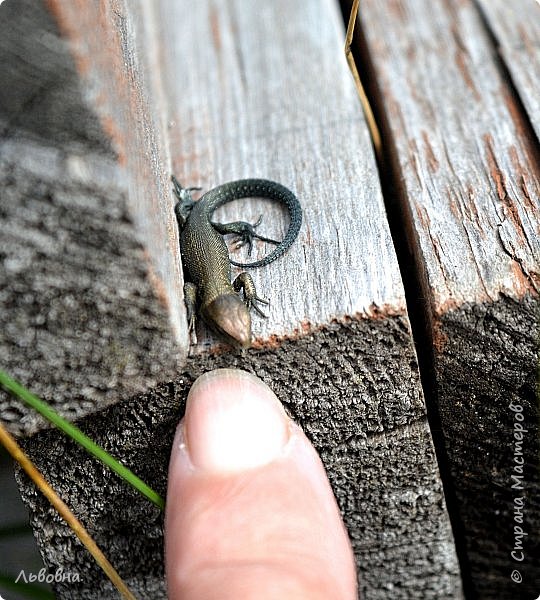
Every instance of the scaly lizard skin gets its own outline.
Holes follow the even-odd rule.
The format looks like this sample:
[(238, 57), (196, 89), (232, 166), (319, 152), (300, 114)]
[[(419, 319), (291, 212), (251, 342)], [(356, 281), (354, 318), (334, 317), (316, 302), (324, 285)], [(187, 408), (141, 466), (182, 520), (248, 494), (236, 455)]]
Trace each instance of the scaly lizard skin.
[[(188, 281), (183, 287), (190, 333), (194, 333), (196, 313), (217, 333), (230, 344), (237, 347), (248, 348), (252, 340), (250, 309), (254, 309), (264, 316), (257, 303), (267, 304), (268, 302), (258, 297), (251, 276), (244, 271), (231, 283), (231, 264), (242, 267), (262, 267), (272, 262), (284, 254), (296, 239), (302, 223), (302, 210), (296, 197), (290, 190), (275, 182), (262, 179), (248, 179), (230, 182), (219, 186), (203, 195), (197, 202), (193, 200), (190, 193), (194, 188), (183, 188), (173, 175), (173, 190), (179, 201), (174, 208), (180, 228), (180, 245), (182, 258)], [(241, 221), (225, 224), (211, 222), (212, 214), (217, 208), (234, 200), (248, 197), (260, 197), (278, 201), (287, 208), (290, 218), (289, 229), (281, 243), (259, 235), (254, 231), (261, 219), (254, 225)], [(254, 238), (275, 244), (276, 248), (261, 260), (244, 264), (231, 261), (223, 236), (229, 232), (239, 236), (239, 246), (247, 244), (250, 254)], [(238, 294), (243, 291), (243, 300)]]

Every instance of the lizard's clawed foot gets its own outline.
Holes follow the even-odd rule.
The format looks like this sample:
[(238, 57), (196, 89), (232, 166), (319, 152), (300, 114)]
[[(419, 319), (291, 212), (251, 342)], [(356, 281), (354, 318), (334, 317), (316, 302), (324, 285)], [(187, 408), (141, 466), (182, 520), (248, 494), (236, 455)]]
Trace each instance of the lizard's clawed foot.
[(244, 272), (239, 274), (233, 283), (234, 289), (239, 292), (243, 290), (244, 301), (249, 310), (253, 309), (260, 315), (265, 318), (268, 316), (262, 312), (257, 303), (269, 305), (269, 301), (259, 297), (256, 292), (255, 285), (251, 276), (249, 273)]
[(258, 234), (255, 230), (262, 222), (264, 216), (260, 215), (256, 223), (252, 225), (246, 222), (238, 222), (237, 225), (242, 225), (242, 229), (237, 232), (238, 238), (236, 248), (240, 248), (247, 244), (248, 246), (248, 256), (251, 256), (253, 244), (253, 240), (257, 239), (271, 244), (278, 245), (280, 242)]
[(249, 309), (253, 308), (260, 316), (264, 318), (269, 318), (259, 307), (256, 303), (260, 303), (265, 305), (269, 305), (269, 301), (256, 296), (249, 298), (245, 296), (245, 302), (248, 308)]
[(257, 239), (271, 244), (278, 245), (280, 242), (258, 234), (255, 230), (262, 222), (262, 214), (254, 225), (244, 221), (240, 221), (229, 223), (218, 223), (212, 222), (213, 227), (222, 235), (231, 234), (236, 235), (235, 246), (235, 250), (246, 245), (248, 246), (248, 255), (251, 256), (253, 245), (253, 240)]

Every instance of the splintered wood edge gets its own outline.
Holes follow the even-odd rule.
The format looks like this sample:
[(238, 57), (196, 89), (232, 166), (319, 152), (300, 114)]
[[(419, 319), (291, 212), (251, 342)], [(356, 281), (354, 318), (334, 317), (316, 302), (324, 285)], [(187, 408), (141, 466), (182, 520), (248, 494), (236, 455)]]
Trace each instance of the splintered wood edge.
[(491, 39), (475, 6), (470, 2), (451, 4), (411, 0), (389, 5), (385, 11), (373, 0), (367, 0), (361, 7), (362, 27), (378, 84), (378, 100), (385, 114), (395, 167), (401, 175), (402, 195), (420, 267), (424, 273), (434, 314), (438, 315), (469, 302), (495, 301), (501, 294), (517, 298), (537, 293), (540, 286), (540, 224), (538, 168), (538, 151), (528, 124), (499, 67)]

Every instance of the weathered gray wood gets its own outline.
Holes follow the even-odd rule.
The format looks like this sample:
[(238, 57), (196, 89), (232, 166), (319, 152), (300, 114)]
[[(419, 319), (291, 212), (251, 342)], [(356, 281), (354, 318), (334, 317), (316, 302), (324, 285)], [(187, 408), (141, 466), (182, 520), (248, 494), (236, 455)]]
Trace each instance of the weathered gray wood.
[[(98, 12), (73, 2), (53, 2), (58, 19), (73, 44), (77, 63), (85, 69), (85, 84), (109, 97), (108, 86), (143, 122), (132, 146), (125, 129), (125, 147), (136, 153), (135, 159), (125, 154), (135, 215), (153, 214), (162, 220), (177, 258), (177, 233), (172, 224), (172, 198), (168, 188), (167, 140), (169, 136), (173, 169), (184, 184), (211, 187), (229, 179), (258, 176), (277, 179), (297, 192), (306, 213), (300, 238), (283, 259), (254, 274), (262, 295), (273, 300), (268, 321), (255, 321), (256, 348), (245, 355), (232, 352), (200, 355), (189, 360), (181, 378), (86, 420), (83, 427), (163, 493), (172, 429), (179, 416), (188, 386), (198, 373), (216, 366), (241, 366), (264, 377), (310, 435), (325, 463), (358, 557), (361, 588), (367, 598), (462, 597), (453, 541), (427, 423), (401, 282), (387, 224), (369, 137), (342, 54), (343, 28), (336, 5), (329, 0), (260, 3), (163, 2), (151, 13), (150, 3), (102, 3)], [(63, 493), (77, 498), (81, 518), (97, 535), (98, 541), (142, 597), (163, 597), (160, 517), (112, 476), (89, 461), (54, 432), (45, 432), (28, 441), (28, 450)], [(103, 577), (22, 479), (22, 485), (47, 564), (81, 572), (80, 586), (58, 585), (59, 598), (112, 597)], [(252, 202), (240, 216), (256, 218), (262, 210), (269, 235), (277, 235), (284, 224), (281, 213)], [(133, 164), (143, 170), (149, 197), (146, 209)], [(133, 94), (122, 92), (114, 74), (127, 72)], [(111, 123), (124, 123), (125, 117), (117, 106)], [(170, 305), (173, 322), (184, 310)], [(182, 279), (174, 270), (169, 273), (178, 286)], [(138, 112), (140, 102), (156, 111)], [(51, 458), (60, 450), (64, 463)]]
[[(537, 149), (523, 132), (523, 120), (496, 63), (495, 51), (474, 6), (469, 2), (436, 3), (434, 9), (427, 10), (428, 2), (415, 1), (390, 4), (385, 12), (368, 1), (363, 9), (366, 35), (373, 53), (381, 98), (389, 118), (397, 162), (407, 176), (406, 189), (426, 270), (427, 282), (432, 291), (432, 304), (436, 313), (465, 303), (497, 300), (501, 292), (518, 297), (538, 288), (537, 269), (540, 259), (540, 242), (535, 211), (538, 207), (538, 184), (536, 172)], [(382, 35), (385, 26), (393, 27), (400, 35)]]
[(170, 323), (182, 357), (186, 356), (188, 339), (184, 305), (182, 295), (182, 280), (176, 221), (171, 210), (169, 160), (163, 102), (159, 49), (157, 44), (152, 4), (145, 1), (92, 3), (51, 0), (48, 4), (69, 44), (82, 84), (85, 98), (99, 117), (105, 131), (115, 145), (120, 165), (126, 165), (129, 210), (147, 254), (147, 265), (154, 289), (168, 310)]
[(477, 0), (496, 40), (498, 51), (502, 57), (506, 67), (519, 94), (538, 139), (540, 139), (540, 5), (537, 1), (521, 0), (517, 2), (506, 2), (502, 0)]
[[(428, 329), (427, 352), (432, 353), (436, 394), (427, 400), (437, 405), (449, 467), (447, 489), (454, 501), (454, 525), (464, 545), (464, 575), (473, 598), (534, 598), (540, 586), (539, 553), (538, 406), (535, 395), (538, 342), (538, 291), (540, 283), (540, 202), (538, 144), (500, 67), (495, 47), (475, 5), (469, 1), (406, 0), (384, 4), (366, 0), (361, 9), (364, 37), (362, 59), (371, 63), (373, 91), (384, 128), (386, 149), (402, 205), (403, 231), (416, 258), (416, 269), (423, 288)], [(522, 528), (528, 532), (523, 561), (513, 560), (514, 526), (519, 526), (519, 503), (524, 500)], [(516, 416), (510, 405), (522, 407), (527, 433), (518, 449), (513, 435)], [(522, 457), (525, 463), (523, 489), (511, 489)], [(508, 58), (511, 73), (528, 59), (523, 44), (520, 59)], [(525, 24), (529, 13), (513, 3), (515, 19)], [(522, 573), (523, 583), (514, 583), (510, 576), (514, 568)]]
[(1, 7), (1, 26), (0, 51), (1, 55), (0, 86), (0, 122), (2, 129), (2, 138), (12, 138), (19, 129), (44, 138), (60, 147), (64, 144), (81, 143), (107, 154), (111, 154), (110, 140), (104, 135), (94, 111), (88, 107), (82, 98), (78, 75), (65, 43), (58, 35), (57, 27), (43, 3), (21, 2), (5, 2)]
[[(65, 40), (60, 37), (56, 24), (41, 2), (7, 2), (0, 7), (0, 122), (3, 130), (0, 145), (0, 185), (2, 224), (0, 235), (0, 366), (72, 418), (82, 416), (147, 388), (175, 372), (181, 355), (170, 326), (156, 255), (157, 244), (148, 240), (149, 234), (132, 223), (135, 210), (129, 211), (126, 201), (126, 179), (120, 174), (109, 137), (102, 129), (92, 103), (92, 90), (83, 86)], [(0, 414), (14, 432), (28, 433), (43, 426), (43, 420), (1, 391)], [(138, 156), (133, 144), (119, 149)]]
[[(373, 156), (351, 77), (344, 63), (342, 45), (343, 27), (333, 1), (306, 4), (279, 2), (269, 6), (246, 7), (246, 2), (217, 3), (198, 2), (188, 10), (183, 2), (161, 1), (160, 14), (167, 51), (163, 55), (168, 104), (168, 115), (172, 168), (184, 184), (211, 188), (223, 182), (244, 177), (262, 177), (277, 180), (296, 192), (304, 209), (304, 223), (299, 240), (283, 259), (252, 273), (263, 297), (271, 298), (268, 320), (254, 319), (255, 334), (263, 342), (271, 335), (295, 335), (344, 316), (372, 316), (376, 310), (401, 313), (406, 309), (397, 264), (388, 230)], [(265, 217), (260, 229), (278, 239), (285, 227), (283, 211), (262, 201), (257, 203), (230, 205), (217, 215), (221, 218), (256, 220), (261, 213)], [(271, 246), (257, 245), (256, 256), (266, 254)], [(306, 72), (308, 60), (318, 66)], [(178, 36), (178, 23), (185, 32)]]

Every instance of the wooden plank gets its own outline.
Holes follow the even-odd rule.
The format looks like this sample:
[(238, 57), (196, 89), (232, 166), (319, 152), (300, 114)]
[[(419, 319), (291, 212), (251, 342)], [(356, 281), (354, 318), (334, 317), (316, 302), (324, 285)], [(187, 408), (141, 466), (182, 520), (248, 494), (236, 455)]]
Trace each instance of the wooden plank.
[[(182, 355), (172, 330), (166, 305), (171, 289), (157, 258), (166, 255), (161, 240), (168, 239), (138, 227), (141, 216), (127, 206), (125, 175), (120, 172), (109, 135), (102, 129), (95, 106), (96, 89), (83, 85), (67, 45), (45, 5), (33, 2), (9, 3), (1, 5), (0, 34), (0, 122), (3, 130), (0, 145), (0, 175), (2, 226), (0, 234), (0, 360), (2, 367), (71, 418), (80, 417), (156, 384), (161, 378), (174, 375)], [(44, 421), (1, 392), (0, 414), (14, 432), (27, 434), (44, 426)], [(140, 156), (133, 143), (118, 148), (126, 155)], [(167, 250), (165, 264), (173, 264), (173, 255)], [(125, 122), (114, 121), (129, 130)]]
[[(422, 288), (415, 297), (424, 297), (428, 352), (432, 354), (435, 390), (429, 399), (440, 420), (448, 467), (447, 493), (453, 502), (454, 527), (463, 543), (466, 589), (474, 598), (531, 597), (538, 593), (538, 527), (538, 407), (535, 397), (538, 333), (540, 242), (540, 202), (538, 146), (501, 67), (489, 34), (475, 5), (469, 1), (399, 0), (382, 5), (372, 0), (362, 2), (362, 40), (360, 54), (372, 77), (372, 91), (385, 134), (385, 145), (401, 204), (403, 233), (416, 259), (416, 269)], [(526, 506), (523, 527), (529, 535), (523, 561), (514, 560), (516, 513), (522, 500)], [(528, 430), (522, 445), (516, 448), (516, 412), (510, 407), (519, 406)], [(524, 489), (511, 488), (520, 465), (513, 461), (522, 450), (526, 461)], [(514, 568), (523, 574), (522, 584), (513, 582), (510, 576)], [(516, 14), (525, 21), (527, 12)]]
[[(163, 56), (168, 97), (168, 119), (173, 170), (185, 185), (196, 185), (208, 189), (226, 181), (247, 177), (263, 177), (281, 182), (296, 192), (304, 208), (304, 223), (299, 240), (283, 259), (252, 273), (259, 290), (272, 301), (267, 320), (255, 319), (255, 334), (263, 341), (272, 336), (293, 335), (344, 316), (372, 316), (378, 310), (401, 313), (405, 310), (404, 297), (390, 235), (387, 228), (381, 193), (367, 131), (359, 112), (355, 89), (344, 66), (343, 51), (337, 42), (344, 34), (333, 1), (304, 6), (282, 2), (270, 7), (261, 7), (257, 14), (240, 3), (198, 4), (188, 11), (182, 2), (160, 3), (164, 38), (170, 41)], [(217, 216), (223, 219), (255, 221), (261, 213), (265, 217), (260, 229), (278, 239), (285, 229), (283, 210), (266, 202), (230, 205)], [(258, 244), (256, 257), (266, 254), (272, 246)], [(181, 21), (190, 33), (178, 37), (176, 27)], [(317, 62), (317, 73), (306, 71), (308, 61)], [(201, 38), (209, 41), (203, 45), (195, 42)], [(328, 15), (327, 24), (322, 17), (322, 10)], [(335, 274), (329, 283), (328, 273)]]
[[(471, 301), (495, 301), (501, 293), (519, 297), (538, 288), (537, 266), (540, 258), (540, 241), (534, 211), (537, 207), (538, 183), (535, 177), (537, 150), (523, 131), (526, 126), (496, 64), (494, 49), (474, 7), (469, 2), (448, 4), (448, 8), (422, 14), (423, 2), (397, 2), (389, 5), (394, 10), (380, 11), (367, 2), (364, 10), (366, 36), (371, 45), (382, 99), (393, 127), (392, 134), (398, 163), (408, 166), (407, 194), (412, 199), (410, 208), (426, 268), (427, 283), (432, 290), (434, 311), (438, 312)], [(378, 34), (385, 25), (404, 25), (403, 33), (394, 40), (377, 39), (370, 29), (372, 13)]]
[[(76, 56), (86, 56), (90, 82), (112, 61), (120, 71), (125, 67), (137, 91), (135, 99), (156, 98), (156, 119), (144, 123), (152, 129), (168, 124), (167, 134), (140, 133), (140, 148), (157, 163), (151, 167), (160, 181), (169, 169), (161, 143), (170, 145), (173, 169), (184, 184), (211, 187), (230, 179), (258, 176), (276, 179), (296, 191), (306, 212), (300, 238), (283, 259), (254, 274), (261, 293), (273, 300), (268, 321), (255, 321), (256, 347), (247, 353), (212, 351), (190, 358), (178, 378), (84, 421), (84, 428), (163, 493), (172, 433), (191, 382), (201, 372), (219, 366), (237, 366), (258, 374), (274, 389), (320, 451), (348, 527), (358, 560), (361, 588), (366, 598), (384, 598), (404, 589), (403, 596), (461, 598), (461, 589), (452, 536), (429, 431), (397, 263), (389, 233), (369, 137), (342, 52), (344, 32), (336, 4), (328, 0), (265, 3), (161, 1), (153, 14), (146, 3), (102, 3), (99, 22), (95, 13), (75, 2), (55, 2), (62, 27), (76, 45)], [(52, 431), (31, 438), (26, 447), (61, 491), (75, 490), (82, 522), (89, 522), (112, 562), (119, 565), (142, 597), (163, 598), (160, 516)], [(81, 573), (80, 585), (58, 584), (58, 598), (110, 597), (108, 585), (83, 553), (75, 548), (43, 504), (24, 483), (23, 492), (33, 514), (37, 535), (50, 565)], [(252, 202), (240, 210), (232, 206), (229, 217), (256, 218), (262, 210), (268, 235), (278, 235), (285, 223), (282, 214)], [(106, 40), (122, 39), (129, 52), (112, 59), (109, 47), (102, 57), (103, 33), (92, 39), (98, 22), (107, 30)], [(164, 224), (172, 219), (173, 198), (165, 185), (159, 200)], [(156, 70), (151, 78), (141, 64)], [(50, 459), (60, 451), (63, 462)], [(55, 530), (54, 544), (46, 535)]]
[(494, 36), (497, 44), (497, 49), (500, 54), (518, 92), (538, 139), (540, 139), (540, 83), (538, 75), (540, 71), (540, 4), (536, 2), (521, 1), (511, 3), (500, 0), (478, 0), (488, 25)]
[(51, 0), (48, 6), (66, 38), (82, 82), (86, 100), (99, 117), (105, 131), (114, 144), (120, 164), (126, 166), (129, 210), (147, 255), (146, 265), (156, 293), (167, 309), (172, 331), (180, 352), (180, 360), (187, 355), (188, 341), (176, 221), (170, 207), (170, 182), (168, 146), (167, 147), (159, 56), (155, 54), (153, 12), (150, 3), (138, 2), (136, 10), (130, 14), (126, 2), (111, 1), (89, 5), (82, 0), (67, 3), (63, 0)]

